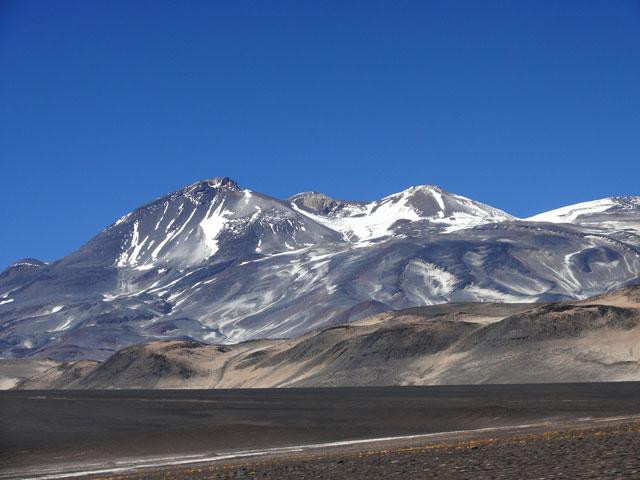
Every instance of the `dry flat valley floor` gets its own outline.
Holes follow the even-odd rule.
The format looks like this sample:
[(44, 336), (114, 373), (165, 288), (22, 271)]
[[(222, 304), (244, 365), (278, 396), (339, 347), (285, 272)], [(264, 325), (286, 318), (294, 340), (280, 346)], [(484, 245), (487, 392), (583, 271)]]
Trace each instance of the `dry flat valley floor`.
[(636, 382), (618, 383), (295, 389), (167, 391), (9, 391), (0, 394), (0, 480), (29, 479), (51, 480), (64, 478), (201, 479), (417, 479), (640, 478), (640, 383)]

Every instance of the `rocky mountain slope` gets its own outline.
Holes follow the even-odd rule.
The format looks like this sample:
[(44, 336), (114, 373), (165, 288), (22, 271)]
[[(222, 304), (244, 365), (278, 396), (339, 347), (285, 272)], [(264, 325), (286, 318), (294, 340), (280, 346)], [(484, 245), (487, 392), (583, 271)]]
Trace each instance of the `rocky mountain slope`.
[(233, 345), (209, 345), (192, 341), (160, 341), (124, 348), (103, 363), (71, 362), (55, 366), (19, 383), (18, 388), (211, 388), (384, 385), (460, 384), (640, 380), (640, 287), (632, 287), (583, 301), (536, 305), (525, 304), (465, 303), (413, 308), (396, 312), (379, 314), (347, 325), (336, 326), (314, 332), (297, 339), (251, 341)]
[(577, 206), (524, 220), (434, 186), (417, 186), (370, 203), (334, 200), (320, 193), (303, 193), (283, 201), (241, 187), (226, 177), (199, 182), (160, 198), (122, 217), (71, 255), (50, 264), (31, 259), (16, 262), (0, 274), (0, 358), (49, 358), (72, 361), (80, 359), (103, 360), (124, 346), (165, 339), (227, 344), (262, 338), (297, 337), (322, 327), (351, 323), (378, 313), (446, 302), (543, 302), (580, 299), (637, 282), (640, 266), (640, 201), (637, 196), (602, 200), (590, 206)]

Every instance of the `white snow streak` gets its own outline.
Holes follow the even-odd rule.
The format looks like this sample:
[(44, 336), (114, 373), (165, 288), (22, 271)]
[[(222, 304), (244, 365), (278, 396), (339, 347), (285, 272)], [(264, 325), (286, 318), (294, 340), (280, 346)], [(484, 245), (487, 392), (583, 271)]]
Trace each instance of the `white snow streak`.
[(233, 212), (224, 209), (224, 202), (220, 202), (213, 212), (212, 211), (214, 203), (211, 204), (207, 213), (199, 225), (204, 234), (205, 240), (205, 244), (209, 250), (208, 256), (213, 256), (219, 249), (217, 237), (223, 229), (228, 220), (227, 215), (231, 215)]
[(63, 331), (69, 328), (73, 319), (72, 317), (69, 317), (61, 324), (53, 330), (51, 331), (56, 332)]
[(165, 207), (163, 212), (160, 218), (156, 224), (154, 228), (154, 230), (158, 230), (159, 226), (160, 226), (163, 219), (167, 211), (169, 206), (169, 201), (165, 202)]
[[(194, 207), (191, 213), (187, 219), (182, 225), (179, 229), (172, 233), (167, 234), (167, 236), (160, 242), (151, 255), (152, 260), (156, 260), (159, 254), (167, 243), (178, 236), (179, 236), (194, 215), (197, 210), (197, 207)], [(175, 221), (174, 217), (167, 228)], [(179, 210), (182, 211), (182, 208)]]

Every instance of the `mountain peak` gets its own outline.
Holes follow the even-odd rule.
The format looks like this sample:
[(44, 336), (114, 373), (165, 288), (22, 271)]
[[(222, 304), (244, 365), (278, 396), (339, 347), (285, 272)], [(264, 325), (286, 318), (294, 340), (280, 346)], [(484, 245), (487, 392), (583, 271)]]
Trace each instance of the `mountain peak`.
[(206, 183), (210, 186), (216, 188), (227, 188), (233, 190), (239, 190), (238, 183), (234, 180), (230, 178), (225, 176), (226, 177), (216, 177), (206, 180)]
[(7, 268), (18, 268), (22, 269), (37, 268), (47, 265), (47, 262), (42, 261), (34, 258), (26, 258), (15, 261)]
[(411, 186), (405, 190), (412, 191), (421, 190), (442, 192), (446, 193), (446, 192), (443, 188), (438, 185), (432, 184), (424, 184), (420, 185), (415, 185)]
[(215, 177), (198, 181), (176, 191), (170, 193), (160, 198), (159, 200), (163, 200), (168, 197), (172, 197), (177, 198), (185, 195), (190, 197), (197, 196), (200, 194), (204, 194), (211, 189), (230, 191), (240, 191), (240, 188), (237, 182), (229, 177)]
[(342, 205), (342, 202), (336, 200), (322, 193), (313, 191), (315, 192), (301, 192), (289, 198), (288, 201), (297, 207), (305, 211), (317, 214), (327, 215), (334, 211)]
[[(5, 270), (0, 272), (0, 278), (5, 278), (9, 275), (16, 274), (21, 274), (27, 272), (33, 272), (44, 266), (48, 265), (48, 263), (37, 259), (31, 258), (26, 258), (15, 261), (9, 265)], [(0, 303), (2, 302), (4, 297), (0, 294)]]
[(468, 228), (485, 223), (492, 223), (513, 220), (511, 216), (497, 209), (448, 192), (436, 185), (417, 185), (368, 203), (337, 201), (321, 193), (313, 192), (306, 192), (295, 195), (289, 199), (291, 206), (300, 213), (310, 216), (314, 220), (342, 234), (346, 240), (359, 242), (392, 235), (406, 223), (418, 221), (425, 222), (445, 232)]

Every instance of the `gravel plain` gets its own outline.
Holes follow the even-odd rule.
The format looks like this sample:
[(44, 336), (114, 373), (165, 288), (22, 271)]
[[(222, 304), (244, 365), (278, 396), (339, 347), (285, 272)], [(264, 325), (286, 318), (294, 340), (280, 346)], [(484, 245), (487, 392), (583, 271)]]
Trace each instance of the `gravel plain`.
[(493, 437), (409, 447), (395, 447), (376, 450), (263, 460), (256, 460), (240, 463), (205, 465), (149, 471), (123, 476), (97, 477), (115, 480), (133, 479), (166, 480), (210, 480), (265, 479), (273, 480), (326, 479), (346, 480), (405, 479), (477, 480), (506, 479), (640, 479), (640, 421), (603, 427), (561, 431), (549, 431), (532, 434)]

